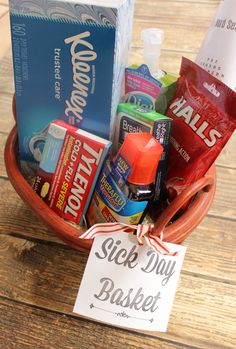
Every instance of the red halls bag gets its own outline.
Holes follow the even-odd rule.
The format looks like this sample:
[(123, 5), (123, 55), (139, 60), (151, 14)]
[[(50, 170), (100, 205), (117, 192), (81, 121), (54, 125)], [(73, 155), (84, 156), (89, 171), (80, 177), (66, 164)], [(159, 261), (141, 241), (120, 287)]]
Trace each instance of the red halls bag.
[(176, 93), (167, 111), (167, 115), (173, 119), (172, 133), (170, 140), (170, 147), (169, 162), (166, 179), (166, 184), (170, 198), (178, 194), (189, 184), (194, 182), (203, 176), (211, 166), (230, 137), (236, 126), (236, 93), (220, 81), (201, 68), (196, 64), (183, 57)]

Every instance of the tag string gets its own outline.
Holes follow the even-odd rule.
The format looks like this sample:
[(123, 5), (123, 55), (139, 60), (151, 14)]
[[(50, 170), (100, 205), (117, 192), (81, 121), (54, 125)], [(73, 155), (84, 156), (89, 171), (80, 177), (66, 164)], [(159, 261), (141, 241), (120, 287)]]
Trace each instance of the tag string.
[(160, 238), (151, 234), (153, 228), (153, 224), (146, 224), (132, 225), (116, 222), (114, 223), (99, 223), (94, 225), (79, 237), (82, 239), (94, 239), (94, 237), (99, 235), (108, 233), (109, 234), (119, 232), (135, 233), (133, 232), (136, 231), (136, 235), (139, 245), (145, 245), (145, 244), (149, 246), (153, 249), (160, 254), (164, 255), (168, 255), (175, 256), (179, 253), (175, 252), (172, 252)]

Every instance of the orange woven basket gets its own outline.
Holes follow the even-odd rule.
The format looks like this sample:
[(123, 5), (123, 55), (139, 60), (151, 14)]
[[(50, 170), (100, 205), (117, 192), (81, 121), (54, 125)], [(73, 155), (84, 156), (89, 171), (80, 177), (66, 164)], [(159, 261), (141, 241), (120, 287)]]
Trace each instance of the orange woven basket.
[[(189, 235), (197, 226), (206, 215), (212, 203), (214, 197), (216, 186), (216, 176), (215, 165), (213, 165), (205, 176), (200, 179), (196, 182), (190, 185), (178, 196), (171, 203), (163, 212), (154, 223), (154, 234), (158, 235), (163, 231), (163, 240), (169, 242), (180, 243), (189, 236)], [(26, 203), (38, 216), (42, 220), (46, 226), (68, 244), (74, 248), (84, 251), (89, 251), (92, 244), (92, 240), (83, 240), (78, 237), (84, 232), (84, 228), (79, 226), (68, 223), (52, 211), (33, 190), (20, 171), (18, 161), (18, 138), (17, 127), (15, 126), (10, 133), (7, 140), (5, 148), (5, 164), (9, 179), (18, 194)], [(193, 199), (187, 210), (176, 219), (172, 220), (175, 215), (191, 198)], [(15, 103), (13, 99), (13, 113), (15, 117)]]

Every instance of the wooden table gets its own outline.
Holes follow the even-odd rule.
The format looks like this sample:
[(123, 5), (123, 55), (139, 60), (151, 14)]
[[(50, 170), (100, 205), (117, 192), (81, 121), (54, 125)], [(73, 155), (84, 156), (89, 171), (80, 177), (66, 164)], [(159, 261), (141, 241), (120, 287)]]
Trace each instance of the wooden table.
[[(0, 175), (0, 240), (0, 302), (1, 306), (0, 319), (0, 347), (4, 349), (15, 348), (156, 348), (172, 349), (177, 348), (236, 348), (236, 191), (235, 187), (236, 169), (236, 133), (217, 160), (218, 185), (214, 203), (205, 219), (184, 243), (187, 247), (187, 253), (171, 316), (167, 333), (161, 333), (124, 330), (84, 319), (72, 313), (72, 309), (87, 259), (86, 255), (68, 247), (41, 223), (34, 214), (20, 199), (9, 182), (4, 166), (3, 153), (4, 144), (8, 133), (14, 123), (11, 111), (11, 102), (14, 89), (8, 24), (7, 1), (0, 0), (0, 30), (3, 35), (0, 39), (1, 44), (0, 57), (0, 142), (1, 146)], [(136, 0), (133, 40), (132, 61), (142, 62), (142, 52), (139, 34), (141, 29), (147, 27), (162, 27), (165, 32), (165, 40), (162, 52), (161, 65), (164, 70), (178, 72), (182, 54), (193, 60), (219, 1), (215, 0), (158, 0)]]

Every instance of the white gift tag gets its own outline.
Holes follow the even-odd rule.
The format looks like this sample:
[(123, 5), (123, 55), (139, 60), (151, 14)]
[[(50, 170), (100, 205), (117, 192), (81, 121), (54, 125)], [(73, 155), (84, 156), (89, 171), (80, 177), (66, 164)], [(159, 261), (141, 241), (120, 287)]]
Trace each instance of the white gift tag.
[(156, 331), (166, 331), (181, 269), (184, 258), (186, 248), (184, 246), (166, 243), (166, 244), (171, 251), (178, 251), (177, 256), (163, 255), (159, 254), (148, 246), (140, 246), (135, 235), (120, 232), (119, 233), (99, 235), (95, 237), (82, 280), (73, 311), (78, 314), (92, 319), (126, 328), (131, 328)]

